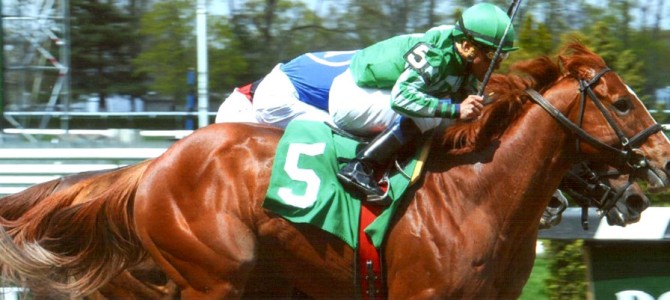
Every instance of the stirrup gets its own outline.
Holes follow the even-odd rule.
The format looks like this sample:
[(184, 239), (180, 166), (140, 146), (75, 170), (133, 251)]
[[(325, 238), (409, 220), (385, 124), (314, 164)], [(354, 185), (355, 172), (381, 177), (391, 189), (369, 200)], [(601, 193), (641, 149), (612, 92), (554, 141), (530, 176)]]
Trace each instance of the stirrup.
[(390, 189), (390, 184), (388, 176), (388, 174), (385, 174), (383, 178), (379, 181), (382, 182), (386, 182), (388, 187), (383, 195), (379, 196), (380, 195), (366, 195), (366, 197), (365, 201), (371, 204), (379, 206), (387, 206), (391, 204), (392, 200), (389, 196), (388, 193)]
[[(362, 201), (368, 202), (375, 205), (383, 206), (387, 206), (391, 203), (391, 199), (388, 195), (388, 188), (383, 195), (369, 194), (361, 187), (357, 184), (350, 178), (338, 173), (337, 175), (338, 179), (346, 189), (350, 192), (355, 192), (363, 196)], [(380, 182), (387, 182), (388, 186), (388, 176), (386, 173)]]
[(359, 184), (354, 180), (353, 179), (339, 173), (338, 172), (337, 177), (340, 182), (347, 190), (352, 191), (365, 195), (369, 197), (375, 197), (379, 198), (383, 196), (374, 194), (373, 195), (371, 191), (369, 191), (364, 187)]
[(382, 194), (383, 192), (374, 179), (374, 174), (373, 167), (368, 165), (369, 164), (362, 160), (353, 160), (340, 170), (338, 171), (337, 176), (339, 181), (353, 189), (358, 190), (366, 194)]

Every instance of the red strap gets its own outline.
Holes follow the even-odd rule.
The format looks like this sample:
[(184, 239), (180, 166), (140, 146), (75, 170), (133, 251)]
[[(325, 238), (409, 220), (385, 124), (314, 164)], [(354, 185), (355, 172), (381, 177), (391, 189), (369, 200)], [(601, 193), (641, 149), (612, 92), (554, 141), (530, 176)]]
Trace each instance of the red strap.
[[(364, 229), (383, 211), (383, 207), (363, 202), (361, 208), (360, 224), (359, 229), (358, 265), (360, 277), (359, 278), (361, 285), (362, 299), (366, 300), (371, 299), (384, 299), (386, 292), (383, 288), (382, 272), (380, 256), (369, 237), (365, 234)], [(374, 291), (374, 297), (371, 296), (370, 291)], [(374, 288), (371, 288), (371, 283), (374, 283)]]

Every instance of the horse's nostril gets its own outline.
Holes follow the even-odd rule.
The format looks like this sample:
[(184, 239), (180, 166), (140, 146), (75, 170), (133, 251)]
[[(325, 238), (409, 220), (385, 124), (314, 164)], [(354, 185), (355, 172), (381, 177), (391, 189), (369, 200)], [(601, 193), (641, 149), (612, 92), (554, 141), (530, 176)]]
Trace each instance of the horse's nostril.
[(670, 176), (670, 161), (666, 161), (664, 168), (664, 170), (666, 173), (667, 174)]
[(648, 201), (645, 201), (645, 197), (635, 194), (634, 195), (630, 195), (626, 197), (626, 204), (629, 210), (633, 212), (640, 213), (646, 209), (649, 205)]

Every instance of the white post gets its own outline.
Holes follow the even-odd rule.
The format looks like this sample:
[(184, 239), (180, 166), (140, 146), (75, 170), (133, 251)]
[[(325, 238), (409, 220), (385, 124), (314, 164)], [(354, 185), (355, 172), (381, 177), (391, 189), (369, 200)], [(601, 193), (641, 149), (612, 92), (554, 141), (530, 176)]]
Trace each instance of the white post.
[(3, 287), (1, 288), (0, 289), (0, 299), (5, 300), (16, 300), (20, 299), (19, 295), (23, 296), (24, 289), (23, 288), (15, 287)]
[(209, 122), (208, 117), (208, 61), (207, 38), (207, 13), (206, 0), (198, 0), (197, 3), (196, 15), (197, 47), (197, 68), (198, 112), (198, 127), (203, 127), (207, 126)]

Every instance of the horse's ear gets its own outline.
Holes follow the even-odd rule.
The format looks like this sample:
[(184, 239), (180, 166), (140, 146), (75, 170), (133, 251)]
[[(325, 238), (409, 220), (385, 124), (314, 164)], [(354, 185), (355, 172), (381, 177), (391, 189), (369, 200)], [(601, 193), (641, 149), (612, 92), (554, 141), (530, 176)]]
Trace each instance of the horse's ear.
[(592, 67), (581, 65), (580, 65), (573, 64), (569, 66), (568, 72), (573, 76), (576, 78), (587, 80), (592, 77), (595, 76), (596, 72)]
[(518, 62), (511, 67), (511, 70), (516, 71), (530, 75), (533, 82), (531, 86), (535, 89), (540, 90), (552, 82), (558, 79), (562, 74), (560, 65), (547, 56), (542, 56), (535, 59)]
[(559, 55), (558, 58), (560, 64), (560, 68), (564, 75), (567, 74), (579, 78), (584, 78), (586, 77), (581, 77), (582, 73), (579, 69), (575, 68), (576, 65), (574, 63), (574, 57), (567, 55)]
[(559, 55), (558, 58), (559, 63), (559, 67), (563, 70), (566, 70), (567, 60), (568, 59), (567, 57), (563, 55)]
[(593, 77), (595, 74), (595, 70), (583, 63), (579, 63), (583, 61), (583, 57), (569, 56), (563, 55), (559, 55), (558, 58), (562, 72), (576, 78), (580, 78), (585, 79)]

